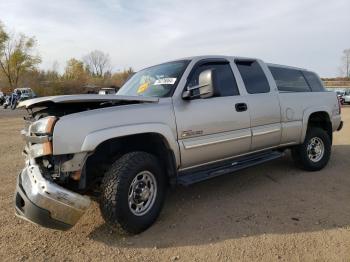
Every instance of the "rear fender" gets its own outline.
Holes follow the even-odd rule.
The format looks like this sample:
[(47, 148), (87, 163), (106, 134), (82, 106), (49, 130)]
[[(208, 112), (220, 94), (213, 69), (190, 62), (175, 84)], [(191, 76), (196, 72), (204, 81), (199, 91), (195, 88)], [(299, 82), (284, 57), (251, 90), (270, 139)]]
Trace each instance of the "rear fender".
[(316, 107), (308, 108), (304, 111), (302, 123), (302, 127), (301, 138), (300, 142), (303, 143), (305, 139), (308, 126), (309, 119), (311, 114), (319, 112), (324, 112), (328, 114), (330, 120), (332, 120), (332, 111), (329, 107), (323, 106), (318, 106), (320, 107)]

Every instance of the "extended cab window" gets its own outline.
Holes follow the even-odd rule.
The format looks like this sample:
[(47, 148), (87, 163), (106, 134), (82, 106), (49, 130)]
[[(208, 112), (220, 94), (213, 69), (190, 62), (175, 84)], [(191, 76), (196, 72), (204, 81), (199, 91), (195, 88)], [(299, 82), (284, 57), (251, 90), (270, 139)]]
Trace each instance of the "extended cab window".
[(320, 79), (315, 73), (308, 71), (304, 71), (302, 72), (313, 92), (320, 92), (325, 91), (325, 89), (323, 85), (321, 80)]
[(208, 69), (213, 69), (215, 73), (214, 84), (216, 88), (214, 95), (214, 97), (219, 97), (239, 95), (238, 87), (229, 63), (205, 63), (195, 68), (191, 76), (188, 86), (192, 87), (198, 85), (198, 82), (200, 73)]
[(248, 93), (252, 94), (263, 93), (267, 93), (270, 91), (270, 87), (266, 77), (265, 74), (257, 61), (236, 61), (236, 64), (240, 73)]
[(279, 91), (296, 92), (310, 92), (310, 90), (309, 86), (300, 70), (287, 68), (277, 67), (270, 66), (269, 68), (274, 78)]

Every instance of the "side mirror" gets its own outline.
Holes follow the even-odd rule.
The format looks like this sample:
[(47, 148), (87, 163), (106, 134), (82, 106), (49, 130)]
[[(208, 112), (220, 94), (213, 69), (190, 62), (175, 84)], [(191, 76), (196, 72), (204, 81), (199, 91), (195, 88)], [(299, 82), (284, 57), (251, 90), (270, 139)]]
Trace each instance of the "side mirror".
[(199, 78), (199, 84), (195, 86), (191, 87), (187, 87), (185, 91), (183, 93), (181, 98), (186, 99), (190, 100), (191, 99), (200, 97), (201, 98), (208, 98), (213, 96), (214, 94), (214, 79), (215, 75), (214, 74), (214, 70), (210, 69), (208, 69), (200, 73)]

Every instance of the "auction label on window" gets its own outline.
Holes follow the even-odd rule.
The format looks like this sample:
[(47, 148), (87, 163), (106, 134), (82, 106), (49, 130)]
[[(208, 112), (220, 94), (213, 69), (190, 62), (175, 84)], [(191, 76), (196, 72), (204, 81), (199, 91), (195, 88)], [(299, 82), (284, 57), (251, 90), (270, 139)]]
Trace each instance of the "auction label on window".
[(175, 83), (177, 79), (178, 78), (163, 78), (161, 79), (157, 79), (154, 83), (153, 85), (171, 85), (175, 84)]

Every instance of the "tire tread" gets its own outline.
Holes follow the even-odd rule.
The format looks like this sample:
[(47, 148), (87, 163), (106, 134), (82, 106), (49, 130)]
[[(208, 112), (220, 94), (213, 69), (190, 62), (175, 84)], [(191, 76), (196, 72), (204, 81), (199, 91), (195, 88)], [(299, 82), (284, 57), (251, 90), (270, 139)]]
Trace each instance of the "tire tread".
[[(124, 155), (114, 162), (104, 176), (101, 186), (100, 210), (104, 219), (112, 228), (114, 230), (121, 234), (139, 233), (149, 227), (148, 223), (141, 225), (135, 225), (131, 224), (129, 219), (126, 218), (121, 207), (122, 202), (124, 197), (122, 189), (129, 188), (130, 174), (133, 174), (134, 169), (141, 163), (149, 163), (158, 164), (157, 158), (149, 153), (138, 151), (134, 152), (131, 152)], [(158, 214), (156, 214), (155, 220)]]

